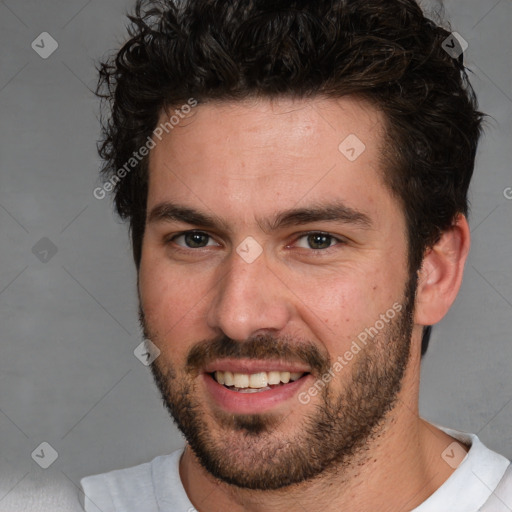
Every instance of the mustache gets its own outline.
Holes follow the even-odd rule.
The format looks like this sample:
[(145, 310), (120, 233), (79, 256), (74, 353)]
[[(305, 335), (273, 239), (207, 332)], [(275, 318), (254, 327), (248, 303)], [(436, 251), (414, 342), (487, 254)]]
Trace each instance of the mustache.
[(305, 363), (315, 372), (322, 375), (330, 366), (330, 358), (326, 352), (322, 353), (312, 342), (302, 342), (298, 343), (289, 338), (277, 337), (269, 334), (265, 334), (240, 342), (223, 335), (213, 340), (197, 342), (190, 350), (186, 362), (186, 370), (191, 373), (195, 373), (213, 361), (226, 358), (235, 359), (283, 360), (288, 362)]
[[(330, 356), (326, 349), (322, 351), (312, 342), (297, 339), (290, 336), (275, 337), (269, 332), (240, 342), (223, 335), (211, 340), (203, 340), (193, 345), (188, 354), (185, 368), (188, 373), (196, 373), (213, 361), (226, 358), (235, 359), (253, 359), (274, 361), (279, 360), (284, 360), (291, 363), (305, 363), (311, 368), (311, 372), (321, 375), (327, 372), (332, 365)], [(144, 339), (151, 340), (152, 336), (139, 300), (139, 320)]]

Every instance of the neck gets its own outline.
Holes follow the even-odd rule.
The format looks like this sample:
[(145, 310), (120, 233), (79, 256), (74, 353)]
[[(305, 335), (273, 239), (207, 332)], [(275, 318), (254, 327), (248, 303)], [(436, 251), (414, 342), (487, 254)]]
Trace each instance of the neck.
[(198, 512), (228, 509), (234, 512), (261, 512), (271, 510), (278, 512), (289, 512), (291, 503), (299, 503), (304, 510), (328, 512), (343, 509), (359, 512), (370, 510), (379, 510), (383, 512), (407, 509), (412, 510), (424, 501), (440, 487), (454, 471), (441, 457), (443, 450), (453, 441), (451, 437), (419, 417), (418, 412), (418, 401), (419, 365), (411, 383), (411, 364), (404, 379), (402, 390), (409, 390), (407, 397), (401, 392), (394, 407), (385, 418), (380, 427), (359, 453), (355, 454), (351, 461), (342, 467), (323, 473), (315, 479), (275, 491), (258, 491), (243, 489), (221, 482), (205, 471), (190, 448), (186, 449), (180, 464), (180, 476), (186, 491)]

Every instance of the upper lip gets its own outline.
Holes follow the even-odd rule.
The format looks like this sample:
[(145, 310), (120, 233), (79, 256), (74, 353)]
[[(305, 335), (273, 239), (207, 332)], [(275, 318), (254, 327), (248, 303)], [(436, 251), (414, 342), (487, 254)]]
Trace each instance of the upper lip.
[(203, 368), (204, 373), (212, 373), (216, 371), (228, 371), (234, 373), (252, 374), (262, 372), (275, 371), (284, 372), (309, 373), (310, 369), (307, 365), (295, 362), (290, 362), (279, 360), (263, 360), (241, 359), (220, 359), (210, 363)]

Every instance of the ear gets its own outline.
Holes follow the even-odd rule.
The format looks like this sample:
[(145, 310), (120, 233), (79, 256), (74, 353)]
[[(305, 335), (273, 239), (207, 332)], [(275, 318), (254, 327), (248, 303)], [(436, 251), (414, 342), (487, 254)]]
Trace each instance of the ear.
[(415, 315), (415, 323), (421, 325), (432, 325), (440, 321), (445, 315), (455, 300), (462, 281), (464, 267), (470, 247), (470, 231), (465, 215), (459, 214), (450, 228), (443, 233), (440, 239), (432, 248), (428, 249), (423, 260), (419, 275), (416, 298)]

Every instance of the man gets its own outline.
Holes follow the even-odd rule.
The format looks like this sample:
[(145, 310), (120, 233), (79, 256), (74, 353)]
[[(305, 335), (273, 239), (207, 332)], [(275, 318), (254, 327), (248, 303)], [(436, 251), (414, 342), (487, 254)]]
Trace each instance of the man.
[(153, 374), (165, 404), (187, 441), (185, 449), (136, 467), (82, 479), (86, 511), (335, 511), (446, 511), (511, 510), (512, 482), (509, 460), (486, 448), (476, 436), (429, 424), (418, 415), (418, 399), (422, 346), (428, 339), (428, 328), (446, 315), (459, 290), (470, 242), (467, 220), (467, 192), (472, 173), (482, 117), (464, 71), (462, 52), (447, 52), (459, 44), (455, 37), (426, 18), (414, 0), (307, 1), (138, 1), (128, 41), (115, 58), (101, 67), (102, 92), (112, 107), (101, 149), (107, 190), (114, 187), (118, 214), (129, 220), (138, 279), (140, 314)]

